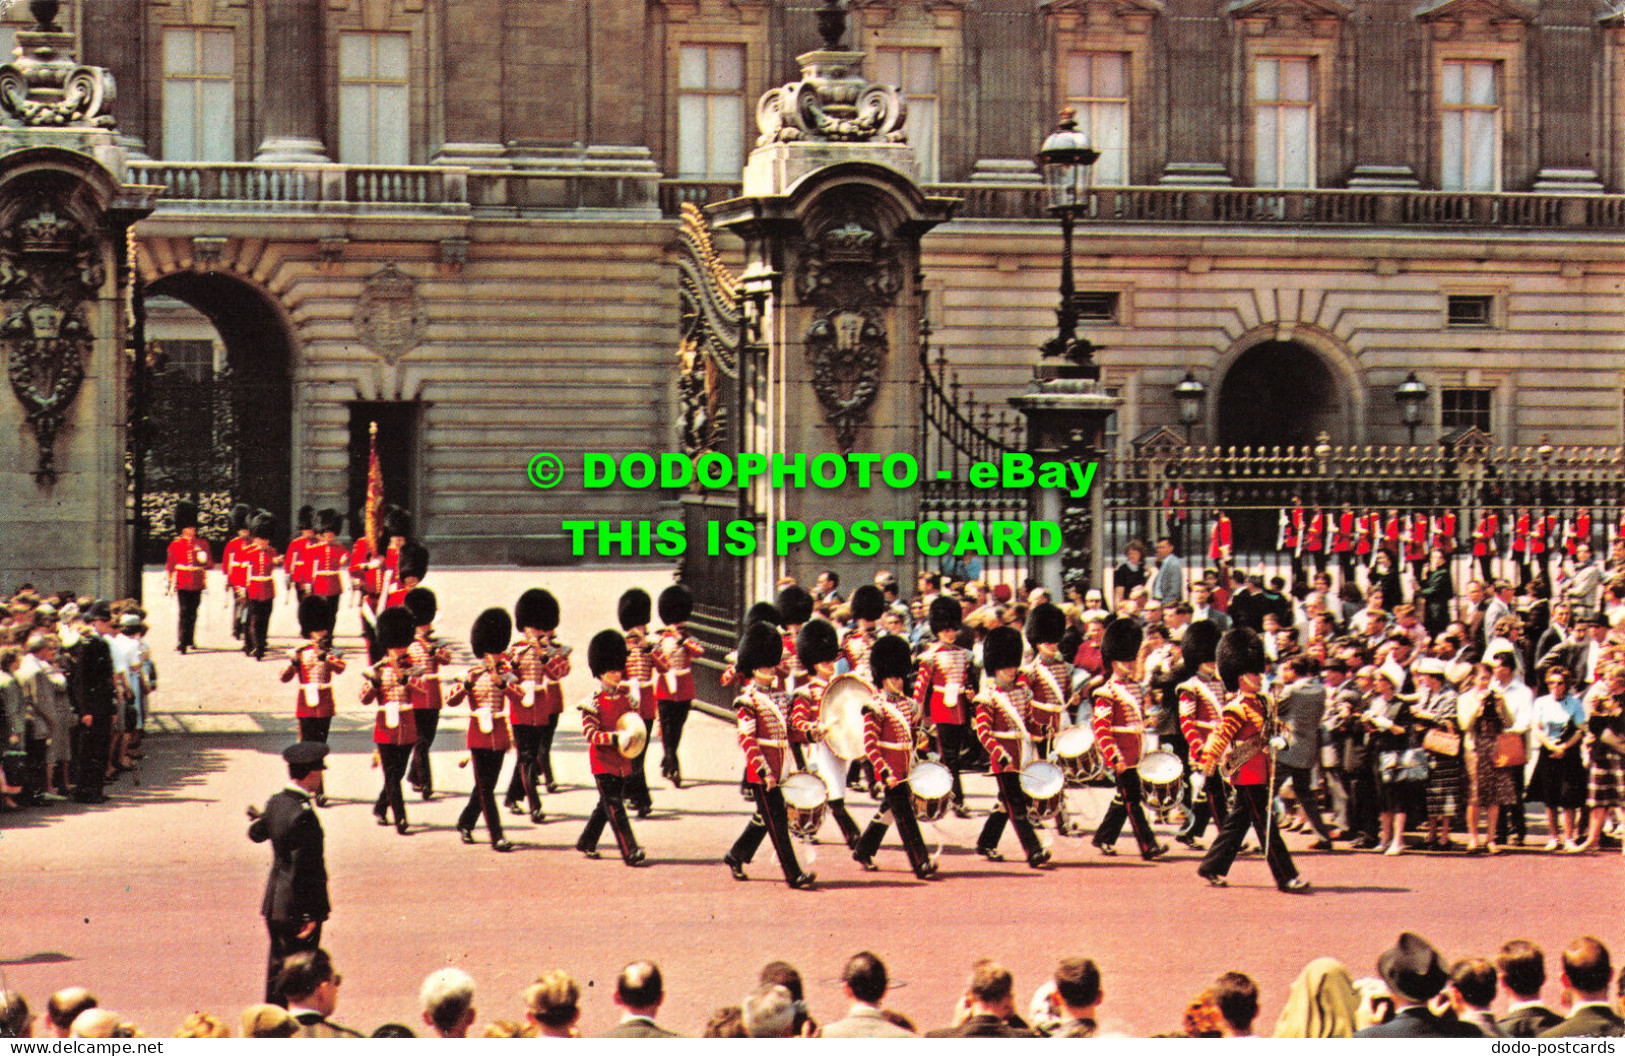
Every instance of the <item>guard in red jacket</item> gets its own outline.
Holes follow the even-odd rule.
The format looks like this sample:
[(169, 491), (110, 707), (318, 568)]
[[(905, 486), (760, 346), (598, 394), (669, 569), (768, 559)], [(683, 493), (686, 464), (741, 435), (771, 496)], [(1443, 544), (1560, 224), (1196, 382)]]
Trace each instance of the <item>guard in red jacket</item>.
[(1426, 565), (1431, 545), (1431, 522), (1428, 514), (1423, 511), (1412, 511), (1405, 547), (1405, 558), (1410, 565), (1416, 584), (1424, 582)]
[(903, 693), (911, 668), (910, 648), (905, 638), (889, 635), (877, 639), (869, 653), (869, 667), (881, 693), (864, 710), (865, 750), (884, 789), (884, 801), (853, 851), (853, 858), (869, 870), (877, 868), (872, 860), (888, 830), (891, 819), (895, 817), (908, 859), (917, 877), (924, 879), (934, 874), (938, 865), (927, 851), (914, 810), (909, 778), (914, 748), (913, 701)]
[(418, 737), (408, 771), (408, 779), (413, 789), (421, 794), (424, 801), (432, 801), (434, 789), (430, 755), (437, 731), (440, 712), (444, 702), (442, 668), (452, 660), (451, 648), (433, 637), (433, 624), (437, 614), (437, 599), (432, 590), (418, 586), (405, 594), (405, 607), (413, 614), (415, 635), (408, 655), (414, 673), (410, 695)]
[(348, 548), (339, 543), (337, 537), (342, 526), (340, 515), (334, 509), (324, 508), (317, 513), (318, 542), (308, 551), (311, 570), (311, 594), (327, 605), (333, 615), (335, 628), (339, 606), (343, 593), (343, 570), (350, 558)]
[(526, 796), (532, 822), (539, 823), (544, 820), (538, 785), (544, 781), (550, 794), (558, 789), (551, 768), (550, 749), (562, 709), (562, 679), (568, 675), (570, 648), (555, 641), (555, 632), (560, 620), (559, 603), (549, 591), (535, 588), (523, 592), (515, 607), (516, 621), (523, 638), (509, 649), (510, 663), (518, 678), (517, 698), (510, 710), (517, 762), (504, 800), (510, 813), (523, 814), (520, 798)]
[(1222, 511), (1218, 511), (1216, 520), (1211, 531), (1208, 552), (1209, 563), (1220, 570), (1222, 578), (1231, 563), (1233, 548), (1232, 524), (1229, 517)]
[(1029, 744), (1027, 711), (1032, 699), (1027, 679), (1020, 672), (1023, 649), (1021, 634), (1012, 627), (1005, 626), (992, 629), (983, 644), (983, 664), (988, 673), (975, 700), (974, 729), (989, 758), (990, 774), (997, 780), (998, 802), (985, 823), (977, 842), (977, 851), (991, 861), (1004, 860), (997, 847), (1007, 822), (1013, 827), (1030, 867), (1041, 868), (1050, 861), (1050, 853), (1042, 845), (1029, 818), (1029, 801), (1020, 784), (1021, 763)]
[(693, 659), (704, 654), (704, 646), (687, 636), (686, 623), (692, 613), (692, 597), (686, 585), (675, 584), (664, 589), (658, 600), (658, 612), (664, 626), (657, 640), (651, 657), (656, 671), (655, 694), (662, 740), (663, 754), (661, 765), (662, 776), (680, 789), (682, 780), (678, 751), (683, 731), (694, 698)]
[[(1067, 626), (1065, 613), (1053, 603), (1045, 602), (1033, 607), (1025, 627), (1026, 640), (1033, 648), (1033, 660), (1020, 671), (1030, 694), (1030, 706), (1024, 709), (1028, 732), (1032, 740), (1036, 759), (1052, 760), (1054, 741), (1061, 731), (1063, 714), (1070, 703), (1073, 666), (1060, 652), (1059, 644), (1066, 635)], [(1082, 835), (1072, 825), (1063, 796), (1056, 818), (1058, 835)]]
[(1472, 555), (1478, 564), (1482, 580), (1487, 584), (1494, 583), (1493, 560), (1498, 551), (1499, 516), (1492, 510), (1486, 510), (1479, 519), (1472, 534)]
[(861, 832), (845, 806), (846, 777), (849, 761), (841, 758), (827, 742), (819, 725), (824, 693), (835, 674), (835, 662), (839, 654), (838, 634), (833, 624), (823, 619), (810, 619), (801, 627), (797, 641), (797, 652), (810, 672), (810, 679), (793, 693), (791, 708), (791, 729), (807, 736), (810, 743), (811, 769), (826, 785), (828, 811), (837, 823), (849, 850), (855, 848)]
[(1447, 558), (1453, 554), (1456, 546), (1457, 516), (1452, 510), (1441, 508), (1434, 513), (1432, 520), (1433, 530), (1432, 548), (1440, 550)]
[(1262, 678), (1267, 666), (1262, 640), (1249, 627), (1230, 629), (1221, 640), (1217, 656), (1218, 671), (1229, 696), (1222, 713), (1221, 726), (1205, 746), (1202, 756), (1204, 769), (1210, 780), (1217, 770), (1225, 773), (1236, 792), (1236, 803), (1198, 869), (1198, 874), (1215, 887), (1227, 886), (1226, 877), (1249, 827), (1256, 833), (1278, 888), (1286, 892), (1306, 892), (1310, 884), (1299, 876), (1278, 827), (1270, 822), (1268, 801), (1273, 767), (1273, 752), (1286, 744), (1275, 732), (1274, 706), (1262, 689)]
[(347, 666), (341, 655), (331, 645), (333, 625), (330, 611), (317, 597), (307, 597), (300, 602), (298, 614), (301, 634), (306, 643), (289, 653), (289, 665), (281, 675), (281, 682), (298, 681), (296, 712), (301, 741), (326, 743), (335, 709), (332, 681), (334, 672), (342, 673)]
[(354, 543), (349, 565), (352, 586), (358, 595), (361, 620), (361, 632), (367, 644), (370, 663), (376, 663), (384, 655), (377, 643), (375, 626), (377, 615), (382, 609), (387, 576), (384, 569), (383, 558), (376, 540), (366, 535), (364, 519), (358, 514), (351, 514)]
[(599, 858), (597, 846), (606, 822), (610, 825), (626, 865), (640, 866), (646, 858), (632, 831), (624, 802), (626, 782), (632, 771), (630, 758), (624, 752), (626, 737), (617, 728), (622, 716), (637, 713), (637, 703), (625, 681), (628, 652), (624, 634), (605, 629), (594, 636), (588, 647), (588, 665), (592, 675), (600, 680), (600, 687), (580, 705), (583, 733), (588, 745), (590, 766), (600, 797), (575, 847), (589, 858)]
[(1308, 518), (1305, 531), (1303, 548), (1314, 563), (1316, 572), (1325, 572), (1327, 565), (1327, 549), (1328, 539), (1326, 513), (1317, 506)]
[(456, 824), (463, 843), (473, 844), (473, 826), (483, 812), (494, 851), (511, 852), (513, 844), (504, 837), (495, 795), (504, 758), (511, 743), (508, 725), (508, 709), (518, 698), (514, 677), (506, 662), (505, 651), (512, 637), (512, 622), (506, 610), (491, 607), (480, 614), (470, 631), (470, 647), (480, 662), (453, 690), (445, 705), (450, 708), (466, 701), (472, 709), (466, 738), (473, 762), (475, 786)]
[(1105, 855), (1116, 855), (1115, 845), (1126, 819), (1132, 828), (1143, 859), (1150, 861), (1168, 852), (1167, 845), (1157, 843), (1143, 805), (1140, 778), (1136, 768), (1140, 760), (1146, 728), (1143, 688), (1136, 673), (1144, 633), (1132, 619), (1118, 619), (1108, 626), (1102, 648), (1103, 659), (1111, 668), (1112, 678), (1094, 692), (1092, 722), (1096, 742), (1106, 766), (1115, 776), (1117, 791), (1097, 829), (1092, 843)]
[(377, 704), (373, 740), (383, 773), (383, 787), (372, 812), (380, 825), (388, 825), (387, 812), (393, 810), (397, 832), (405, 836), (408, 827), (402, 785), (417, 736), (410, 696), (410, 684), (413, 673), (408, 655), (414, 638), (413, 615), (404, 607), (391, 607), (379, 614), (377, 626), (378, 638), (386, 657), (365, 672), (362, 704)]
[[(619, 601), (618, 614), (627, 645), (626, 682), (636, 701), (636, 709), (651, 735), (659, 712), (655, 695), (656, 671), (650, 648), (649, 626), (652, 616), (652, 599), (645, 590), (634, 588), (624, 593)], [(652, 812), (652, 799), (647, 782), (645, 767), (648, 745), (646, 741), (643, 747), (631, 761), (631, 770), (627, 781), (626, 798), (631, 809), (635, 810), (640, 818), (647, 818)]]
[(263, 659), (267, 648), (269, 624), (276, 592), (274, 570), (280, 559), (269, 541), (276, 525), (273, 516), (264, 510), (256, 514), (251, 524), (252, 543), (240, 551), (239, 561), (245, 570), (245, 591), (248, 609), (248, 632), (243, 651), (259, 660)]
[(970, 651), (955, 644), (962, 625), (963, 611), (959, 600), (948, 596), (939, 596), (932, 601), (928, 616), (934, 639), (922, 652), (914, 688), (917, 714), (925, 715), (935, 726), (941, 763), (952, 773), (953, 810), (956, 816), (968, 818), (970, 814), (965, 805), (960, 770), (964, 759), (971, 754), (971, 729), (966, 711), (971, 691), (973, 658)]
[(173, 517), (179, 536), (167, 547), (166, 568), (169, 587), (177, 597), (179, 613), (177, 651), (183, 654), (195, 645), (195, 627), (202, 594), (206, 584), (206, 573), (213, 563), (208, 543), (197, 536), (198, 510), (196, 504), (181, 499), (175, 505)]
[(790, 701), (778, 684), (778, 667), (783, 658), (782, 640), (777, 627), (760, 621), (748, 626), (738, 646), (737, 669), (752, 676), (736, 700), (738, 741), (745, 757), (745, 776), (757, 810), (723, 860), (736, 880), (748, 879), (743, 867), (751, 861), (764, 838), (770, 838), (789, 887), (796, 889), (809, 888), (815, 881), (814, 873), (802, 871), (795, 856), (781, 783), (789, 772)]
[[(810, 671), (800, 658), (798, 647), (798, 636), (800, 631), (812, 617), (816, 604), (810, 592), (796, 584), (790, 584), (778, 594), (774, 607), (777, 611), (776, 625), (781, 628), (784, 654), (780, 667), (783, 688), (791, 693), (808, 684), (812, 676)], [(791, 751), (798, 769), (810, 770), (809, 753), (814, 750), (813, 742), (805, 731), (793, 723), (790, 735)]]
[(247, 640), (247, 567), (241, 552), (251, 545), (252, 535), (250, 528), (253, 512), (248, 505), (239, 503), (233, 507), (231, 516), (234, 535), (224, 546), (222, 558), (222, 568), (233, 603), (232, 633), (234, 638), (240, 641)]
[(298, 534), (290, 540), (284, 556), (284, 570), (289, 590), (300, 600), (311, 593), (313, 574), (311, 551), (318, 546), (314, 508), (308, 504), (299, 508), (296, 515), (296, 527)]
[(1592, 534), (1592, 514), (1589, 506), (1580, 506), (1569, 523), (1564, 540), (1564, 551), (1571, 558), (1576, 556), (1577, 548), (1580, 543), (1591, 544)]
[[(1195, 673), (1176, 687), (1181, 731), (1187, 744), (1191, 767), (1191, 779), (1194, 786), (1205, 746), (1219, 726), (1225, 693), (1216, 668), (1216, 650), (1222, 633), (1211, 620), (1199, 620), (1189, 626), (1181, 643), (1183, 667)], [(1195, 849), (1211, 818), (1222, 828), (1228, 814), (1228, 803), (1223, 782), (1216, 778), (1191, 789), (1191, 822), (1175, 836), (1178, 841)]]
[(1340, 573), (1340, 585), (1354, 582), (1356, 554), (1355, 550), (1358, 534), (1357, 519), (1349, 504), (1345, 503), (1337, 516), (1332, 539), (1332, 551), (1338, 562)]

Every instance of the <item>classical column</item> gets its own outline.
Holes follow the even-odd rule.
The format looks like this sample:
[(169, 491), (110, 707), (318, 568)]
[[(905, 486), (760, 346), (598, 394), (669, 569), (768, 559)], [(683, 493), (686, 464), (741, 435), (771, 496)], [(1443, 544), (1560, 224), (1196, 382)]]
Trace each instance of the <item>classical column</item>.
[(266, 137), (257, 150), (256, 162), (326, 162), (331, 160), (323, 143), (326, 90), (323, 75), (323, 0), (267, 0), (265, 8), (265, 84), (262, 102)]

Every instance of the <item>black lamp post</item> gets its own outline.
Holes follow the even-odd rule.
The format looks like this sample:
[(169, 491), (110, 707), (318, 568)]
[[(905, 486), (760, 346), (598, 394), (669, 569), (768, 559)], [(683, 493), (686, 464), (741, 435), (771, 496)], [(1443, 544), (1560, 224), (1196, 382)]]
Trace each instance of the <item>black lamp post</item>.
[(1426, 385), (1418, 379), (1414, 372), (1410, 372), (1406, 378), (1397, 388), (1395, 394), (1396, 401), (1400, 404), (1405, 422), (1409, 431), (1409, 439), (1411, 446), (1415, 445), (1416, 431), (1421, 421), (1422, 408), (1428, 397), (1429, 391)]
[(1193, 430), (1201, 415), (1202, 404), (1206, 391), (1205, 386), (1188, 370), (1186, 376), (1173, 388), (1173, 395), (1178, 403), (1181, 421), (1185, 426), (1188, 444), (1193, 443)]
[(1087, 207), (1090, 169), (1100, 155), (1090, 144), (1087, 134), (1078, 130), (1073, 108), (1062, 110), (1058, 128), (1045, 139), (1036, 159), (1045, 180), (1048, 209), (1060, 217), (1063, 234), (1063, 253), (1057, 335), (1042, 346), (1042, 357), (1062, 357), (1072, 364), (1069, 376), (1098, 381), (1101, 372), (1092, 357), (1096, 347), (1085, 338), (1076, 337), (1077, 311), (1073, 273), (1073, 227), (1078, 211)]

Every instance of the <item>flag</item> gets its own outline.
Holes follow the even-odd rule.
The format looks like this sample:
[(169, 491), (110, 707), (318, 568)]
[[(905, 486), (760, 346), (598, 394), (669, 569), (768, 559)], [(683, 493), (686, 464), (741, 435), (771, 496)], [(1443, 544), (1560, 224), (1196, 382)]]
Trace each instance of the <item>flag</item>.
[(377, 450), (377, 424), (375, 420), (369, 424), (369, 456), (366, 497), (364, 507), (364, 532), (370, 544), (377, 540), (381, 525), (384, 507), (384, 483)]

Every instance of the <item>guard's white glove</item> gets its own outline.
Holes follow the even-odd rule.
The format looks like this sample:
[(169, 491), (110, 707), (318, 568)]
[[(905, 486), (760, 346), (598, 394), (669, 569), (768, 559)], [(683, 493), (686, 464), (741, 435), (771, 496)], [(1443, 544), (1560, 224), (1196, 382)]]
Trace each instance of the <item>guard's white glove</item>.
[(1270, 746), (1277, 751), (1281, 751), (1287, 749), (1287, 739), (1278, 735), (1271, 738), (1269, 742)]

